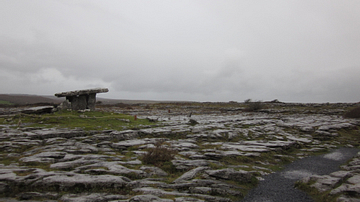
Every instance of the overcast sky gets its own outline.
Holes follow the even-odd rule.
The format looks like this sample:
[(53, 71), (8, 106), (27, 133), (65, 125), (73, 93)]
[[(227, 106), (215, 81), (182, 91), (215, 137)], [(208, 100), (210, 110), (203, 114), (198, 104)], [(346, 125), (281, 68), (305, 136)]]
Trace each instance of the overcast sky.
[(109, 87), (109, 92), (97, 96), (119, 99), (171, 100), (206, 101), (243, 101), (247, 98), (266, 101), (275, 99), (288, 102), (360, 102), (360, 0), (354, 0), (192, 0), (103, 0), (0, 0), (0, 93), (52, 95), (59, 92), (100, 87)]

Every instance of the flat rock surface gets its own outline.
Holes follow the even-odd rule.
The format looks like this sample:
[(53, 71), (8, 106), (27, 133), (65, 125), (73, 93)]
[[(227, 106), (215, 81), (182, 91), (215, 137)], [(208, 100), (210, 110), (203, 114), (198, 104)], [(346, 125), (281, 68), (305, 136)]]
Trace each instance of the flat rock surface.
[[(136, 128), (124, 126), (122, 130), (99, 130), (85, 131), (79, 128), (75, 129), (38, 127), (32, 128), (20, 123), (10, 116), (1, 120), (5, 121), (0, 125), (0, 194), (4, 201), (26, 200), (31, 201), (164, 201), (240, 201), (246, 192), (260, 180), (258, 187), (250, 191), (243, 201), (312, 201), (308, 195), (294, 188), (294, 183), (304, 178), (318, 179), (315, 188), (328, 189), (333, 193), (344, 194), (357, 191), (359, 182), (360, 159), (355, 158), (340, 169), (339, 166), (356, 154), (357, 148), (334, 149), (340, 146), (359, 145), (356, 141), (346, 139), (346, 132), (358, 132), (359, 120), (342, 118), (336, 109), (315, 110), (316, 106), (312, 105), (311, 112), (292, 113), (292, 108), (283, 109), (280, 105), (261, 112), (246, 113), (237, 108), (204, 108), (196, 105), (189, 106), (180, 104), (174, 109), (165, 104), (157, 108), (144, 109), (137, 105), (132, 108), (107, 108), (101, 109), (113, 113), (125, 113), (136, 115), (138, 119), (146, 119), (154, 121), (156, 125), (140, 125)], [(159, 147), (174, 155), (172, 160), (168, 160), (159, 164), (145, 164), (144, 154), (148, 154), (149, 150)], [(316, 152), (326, 152), (322, 156), (313, 156)], [(294, 105), (297, 109), (309, 105)], [(127, 125), (131, 121), (117, 120)]]

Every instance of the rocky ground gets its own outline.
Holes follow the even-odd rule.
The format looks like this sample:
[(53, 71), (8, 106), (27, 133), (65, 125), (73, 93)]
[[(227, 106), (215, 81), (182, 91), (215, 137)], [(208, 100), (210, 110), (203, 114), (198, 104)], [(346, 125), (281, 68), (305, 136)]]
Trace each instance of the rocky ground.
[[(340, 167), (341, 169), (332, 173), (328, 175), (319, 175), (313, 174), (305, 177), (297, 183), (297, 186), (312, 193), (317, 195), (321, 200), (327, 200), (333, 198), (337, 198), (337, 201), (346, 202), (360, 202), (360, 151), (350, 162)], [(331, 154), (336, 156), (327, 156), (330, 158), (342, 158), (333, 154)]]
[[(235, 104), (218, 107), (207, 104), (182, 103), (182, 104), (145, 105), (116, 107), (101, 107), (96, 109), (113, 113), (125, 113), (155, 122), (155, 125), (119, 130), (93, 130), (35, 127), (29, 127), (25, 124), (4, 118), (0, 126), (0, 191), (3, 201), (31, 200), (56, 201), (203, 201), (238, 201), (265, 176), (281, 169), (283, 165), (301, 158), (341, 146), (350, 147), (359, 147), (359, 119), (345, 119), (341, 116), (351, 105), (344, 104), (330, 105), (306, 105), (302, 104), (290, 105), (273, 105), (257, 112), (244, 112), (244, 108)], [(360, 163), (358, 155), (339, 171), (327, 176), (312, 176), (303, 181), (322, 192), (327, 191), (343, 201), (360, 200)], [(174, 152), (174, 159), (154, 165), (144, 163), (144, 155), (154, 148), (166, 148), (162, 151)], [(17, 110), (5, 109), (12, 112)]]

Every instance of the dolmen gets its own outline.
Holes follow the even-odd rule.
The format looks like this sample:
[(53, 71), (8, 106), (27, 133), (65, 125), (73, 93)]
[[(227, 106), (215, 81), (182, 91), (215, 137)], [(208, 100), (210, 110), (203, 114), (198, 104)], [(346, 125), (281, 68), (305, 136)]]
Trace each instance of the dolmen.
[(93, 89), (89, 89), (72, 91), (57, 93), (54, 95), (57, 97), (66, 97), (66, 100), (71, 103), (71, 109), (74, 110), (83, 110), (88, 109), (92, 111), (95, 110), (96, 98), (96, 94), (99, 93), (105, 93), (109, 91), (107, 88), (95, 88)]

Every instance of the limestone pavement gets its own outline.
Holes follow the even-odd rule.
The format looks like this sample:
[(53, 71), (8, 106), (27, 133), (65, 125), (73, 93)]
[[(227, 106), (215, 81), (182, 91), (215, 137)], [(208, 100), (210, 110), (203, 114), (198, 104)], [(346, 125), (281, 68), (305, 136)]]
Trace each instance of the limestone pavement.
[[(16, 127), (9, 125), (1, 125), (0, 140), (1, 159), (0, 170), (0, 191), (3, 201), (29, 200), (62, 201), (177, 201), (233, 201), (241, 199), (249, 188), (248, 185), (275, 171), (277, 166), (311, 154), (315, 151), (322, 151), (338, 146), (336, 139), (341, 135), (339, 131), (357, 128), (360, 123), (356, 120), (343, 118), (335, 115), (317, 114), (239, 113), (216, 113), (188, 115), (182, 114), (170, 115), (164, 111), (149, 115), (143, 114), (139, 118), (156, 119), (160, 123), (155, 127), (148, 127), (118, 131), (89, 131), (54, 128), (49, 129), (41, 128)], [(360, 193), (360, 154), (347, 165), (343, 166), (342, 170), (327, 176), (309, 176), (308, 180), (317, 180), (313, 186), (321, 191), (331, 190), (331, 194), (341, 194), (339, 201), (357, 201)], [(141, 158), (148, 148), (153, 148), (160, 140), (164, 147), (177, 151), (175, 159), (171, 161), (173, 168), (169, 170), (151, 165), (144, 165)], [(195, 120), (199, 124), (189, 124), (190, 119)], [(347, 146), (352, 147), (351, 142)]]

